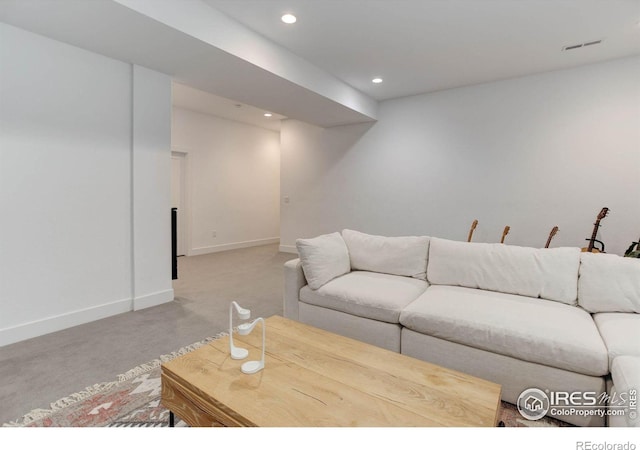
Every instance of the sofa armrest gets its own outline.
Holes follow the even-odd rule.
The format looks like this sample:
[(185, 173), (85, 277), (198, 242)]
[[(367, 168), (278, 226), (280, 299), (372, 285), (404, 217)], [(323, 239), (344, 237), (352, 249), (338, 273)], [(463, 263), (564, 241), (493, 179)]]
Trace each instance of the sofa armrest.
[(298, 305), (300, 289), (307, 284), (300, 259), (297, 258), (284, 263), (284, 317), (294, 320), (299, 320), (299, 307)]
[[(640, 427), (640, 419), (637, 413), (637, 409), (631, 410), (631, 397), (634, 396), (637, 400), (638, 390), (640, 383), (640, 356), (622, 355), (624, 356), (617, 356), (613, 361), (611, 368), (611, 373), (613, 384), (612, 393), (615, 393), (621, 400), (625, 393), (628, 397), (627, 401), (627, 408), (622, 416), (609, 416), (609, 426)], [(637, 408), (637, 402), (634, 406)]]

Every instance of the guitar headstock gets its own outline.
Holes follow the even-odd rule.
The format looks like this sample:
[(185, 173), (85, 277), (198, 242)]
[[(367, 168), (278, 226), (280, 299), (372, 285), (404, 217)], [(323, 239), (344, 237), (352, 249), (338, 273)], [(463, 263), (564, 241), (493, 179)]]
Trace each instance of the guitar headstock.
[(500, 243), (504, 243), (505, 238), (509, 232), (510, 230), (510, 226), (505, 226), (505, 228), (504, 228)]
[(474, 220), (472, 224), (469, 232), (467, 241), (470, 242), (471, 242), (472, 237), (478, 223), (478, 219)]
[(598, 213), (597, 219), (600, 220), (606, 217), (607, 216), (609, 212), (609, 208), (605, 207), (603, 207), (599, 214)]
[(548, 238), (546, 243), (545, 248), (548, 248), (552, 239), (559, 230), (558, 226), (554, 226), (551, 231)]

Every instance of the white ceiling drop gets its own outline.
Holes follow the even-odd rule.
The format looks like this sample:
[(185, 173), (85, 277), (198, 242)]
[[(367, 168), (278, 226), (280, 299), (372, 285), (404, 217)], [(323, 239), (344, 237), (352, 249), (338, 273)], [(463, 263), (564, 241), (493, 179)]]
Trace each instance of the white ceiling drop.
[[(322, 127), (376, 120), (377, 101), (573, 67), (640, 54), (640, 0), (346, 0), (336, 1), (302, 0), (109, 0), (82, 1), (70, 0), (1, 0), (0, 21), (104, 55), (167, 73), (177, 81), (176, 104), (237, 120), (261, 120), (266, 128), (280, 117), (296, 118)], [(294, 25), (286, 25), (279, 19), (287, 12), (305, 18)], [(374, 84), (371, 78), (382, 74), (385, 82)], [(564, 48), (583, 43), (579, 48), (563, 52)], [(262, 115), (266, 110), (275, 114), (269, 120)], [(251, 119), (246, 119), (237, 111), (250, 112)], [(202, 100), (191, 89), (203, 90)], [(235, 108), (238, 103), (256, 108)], [(583, 45), (602, 39), (600, 44)]]

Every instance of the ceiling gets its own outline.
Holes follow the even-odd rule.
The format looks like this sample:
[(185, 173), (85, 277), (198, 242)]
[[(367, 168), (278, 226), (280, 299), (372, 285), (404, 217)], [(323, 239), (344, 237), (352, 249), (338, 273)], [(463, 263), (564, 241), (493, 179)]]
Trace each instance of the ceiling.
[[(177, 107), (224, 118), (253, 125), (275, 131), (279, 131), (281, 122), (286, 117), (269, 111), (222, 97), (182, 84), (174, 82), (172, 86), (172, 91), (173, 105)], [(273, 114), (269, 117), (264, 117), (265, 113)]]
[[(318, 68), (234, 21), (199, 0), (0, 0), (0, 21), (65, 43), (122, 61), (142, 66), (170, 75), (174, 81), (240, 103), (324, 127), (375, 120), (376, 102), (328, 73)], [(235, 110), (224, 117), (240, 120)]]
[[(640, 54), (640, 0), (322, 0), (203, 0), (209, 5), (328, 72), (375, 99), (382, 100), (566, 68), (633, 55)], [(602, 44), (562, 52), (563, 46), (603, 39)], [(279, 20), (283, 13), (294, 13), (299, 21), (289, 26)], [(370, 83), (373, 77), (381, 77), (385, 81), (378, 85)]]
[[(170, 74), (174, 81), (175, 105), (273, 129), (281, 117), (296, 118), (322, 127), (376, 120), (377, 101), (572, 67), (640, 54), (640, 0), (188, 0), (0, 0), (0, 21), (107, 56)], [(298, 23), (288, 26), (279, 20), (284, 12), (297, 14)], [(602, 39), (602, 44), (564, 51), (562, 47)], [(260, 115), (267, 111), (278, 115), (268, 121)], [(371, 84), (373, 76), (385, 79), (382, 84)]]

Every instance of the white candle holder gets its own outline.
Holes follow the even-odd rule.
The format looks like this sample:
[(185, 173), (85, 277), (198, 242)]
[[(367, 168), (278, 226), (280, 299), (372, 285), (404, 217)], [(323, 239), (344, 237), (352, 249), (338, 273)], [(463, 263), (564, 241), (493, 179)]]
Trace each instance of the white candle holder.
[(253, 374), (258, 372), (264, 368), (265, 364), (266, 329), (266, 325), (264, 319), (261, 317), (256, 319), (252, 322), (243, 324), (238, 327), (238, 333), (241, 335), (248, 335), (255, 327), (260, 321), (262, 324), (262, 350), (261, 359), (258, 361), (248, 361), (242, 364), (241, 371), (246, 374)]
[(246, 320), (250, 318), (250, 310), (243, 308), (236, 302), (232, 301), (230, 305), (229, 314), (229, 347), (231, 358), (237, 360), (246, 358), (248, 355), (248, 350), (243, 348), (235, 347), (233, 340), (233, 310), (235, 309), (240, 319)]

